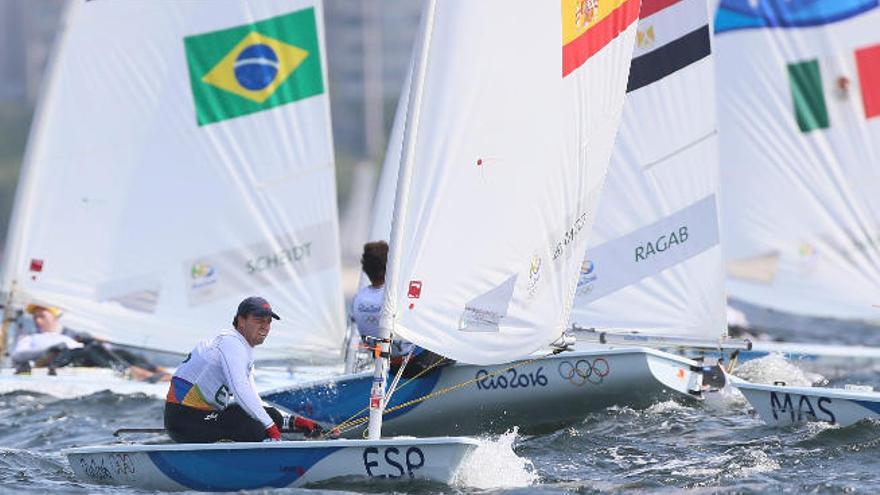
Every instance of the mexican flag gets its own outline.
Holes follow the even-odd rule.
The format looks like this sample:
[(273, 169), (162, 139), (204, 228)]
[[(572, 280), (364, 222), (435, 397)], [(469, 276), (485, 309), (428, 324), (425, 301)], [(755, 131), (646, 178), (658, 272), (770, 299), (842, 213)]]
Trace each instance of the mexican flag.
[[(852, 52), (833, 57), (819, 57), (787, 64), (787, 71), (795, 119), (801, 132), (807, 132), (827, 128), (833, 125), (831, 114), (841, 112), (840, 106), (844, 106), (846, 111), (853, 111), (862, 113), (863, 118), (868, 119), (880, 116), (880, 43), (854, 49)], [(840, 114), (840, 120), (849, 118)]]

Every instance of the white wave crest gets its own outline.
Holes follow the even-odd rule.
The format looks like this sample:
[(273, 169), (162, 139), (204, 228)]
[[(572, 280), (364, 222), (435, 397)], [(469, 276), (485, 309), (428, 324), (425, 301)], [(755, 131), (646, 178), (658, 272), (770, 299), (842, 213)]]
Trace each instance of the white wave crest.
[(538, 480), (533, 463), (527, 459), (517, 456), (513, 449), (518, 430), (516, 428), (496, 438), (486, 438), (480, 439), (480, 444), (466, 461), (457, 475), (456, 484), (465, 487), (481, 489), (512, 488), (529, 486)]
[(781, 381), (790, 386), (810, 386), (822, 382), (826, 379), (821, 375), (804, 371), (787, 360), (781, 354), (771, 354), (764, 357), (748, 361), (736, 368), (734, 375), (753, 383), (770, 384)]

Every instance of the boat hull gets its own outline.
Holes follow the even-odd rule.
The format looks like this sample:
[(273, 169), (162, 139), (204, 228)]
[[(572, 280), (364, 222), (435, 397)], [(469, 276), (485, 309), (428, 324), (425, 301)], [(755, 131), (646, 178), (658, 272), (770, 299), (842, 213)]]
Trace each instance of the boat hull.
[[(152, 398), (162, 399), (166, 397), (169, 385), (167, 381), (154, 383), (130, 379), (110, 368), (82, 367), (64, 367), (56, 369), (57, 376), (49, 376), (47, 368), (35, 368), (28, 374), (16, 375), (13, 368), (0, 368), (0, 394), (19, 392), (26, 392), (50, 395), (60, 399), (69, 399), (81, 397), (104, 391), (122, 395), (133, 394), (143, 394)], [(258, 390), (269, 390), (295, 383), (304, 383), (331, 376), (339, 372), (340, 366), (304, 366), (296, 368), (296, 374), (285, 368), (275, 367), (263, 367), (255, 369), (254, 378)]]
[(119, 394), (143, 394), (153, 398), (164, 398), (167, 393), (168, 387), (168, 382), (153, 383), (131, 380), (108, 368), (76, 367), (65, 367), (56, 370), (57, 376), (49, 376), (46, 368), (34, 368), (30, 374), (14, 375), (14, 369), (8, 368), (0, 369), (0, 394), (16, 392), (26, 392), (50, 395), (62, 399), (67, 399), (85, 396), (106, 390)]
[(141, 489), (171, 491), (189, 490), (210, 491), (233, 491), (266, 488), (296, 487), (338, 479), (355, 480), (359, 479), (416, 480), (451, 483), (461, 464), (479, 443), (472, 439), (457, 437), (423, 439), (337, 440), (294, 442), (145, 445), (88, 447), (69, 450), (65, 453), (76, 476), (87, 483), (133, 487)]
[[(603, 349), (597, 350), (579, 350), (500, 366), (454, 365), (441, 368), (409, 382), (403, 380), (389, 403), (383, 424), (383, 431), (391, 435), (440, 435), (452, 432), (467, 435), (500, 433), (515, 427), (528, 434), (551, 431), (583, 419), (585, 415), (614, 405), (644, 407), (659, 401), (677, 397), (699, 398), (701, 375), (695, 362), (678, 356), (649, 349)], [(362, 421), (358, 426), (344, 431), (345, 436), (359, 438), (366, 427), (366, 401), (372, 381), (371, 375), (362, 373), (262, 393), (264, 400), (287, 411), (307, 416), (328, 425), (337, 425), (346, 421)], [(435, 395), (421, 403), (417, 400), (430, 394)]]
[(740, 390), (765, 423), (772, 426), (785, 426), (807, 422), (824, 422), (846, 426), (851, 425), (859, 421), (871, 418), (880, 418), (880, 393), (816, 387), (792, 387), (781, 385), (769, 385), (755, 384), (738, 380), (731, 380), (732, 384)]

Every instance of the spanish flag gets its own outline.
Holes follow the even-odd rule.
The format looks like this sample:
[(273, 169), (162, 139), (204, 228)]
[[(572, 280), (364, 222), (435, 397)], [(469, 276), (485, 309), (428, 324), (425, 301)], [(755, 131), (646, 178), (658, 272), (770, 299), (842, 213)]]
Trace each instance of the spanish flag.
[(627, 29), (639, 17), (640, 0), (562, 0), (562, 39), (563, 78), (581, 66), (592, 56), (612, 41), (620, 33)]

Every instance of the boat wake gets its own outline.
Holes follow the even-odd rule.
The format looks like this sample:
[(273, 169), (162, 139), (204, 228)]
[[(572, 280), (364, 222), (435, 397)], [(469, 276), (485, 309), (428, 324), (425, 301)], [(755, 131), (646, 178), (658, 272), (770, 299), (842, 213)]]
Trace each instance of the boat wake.
[(737, 367), (732, 374), (753, 383), (764, 384), (773, 384), (781, 381), (790, 386), (812, 386), (826, 383), (826, 378), (820, 374), (805, 371), (778, 354), (771, 354), (764, 357), (748, 361)]

